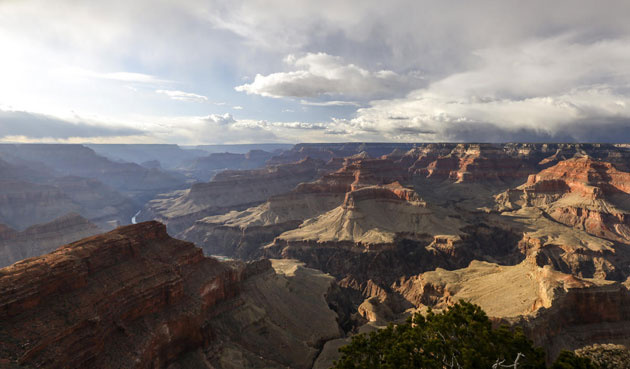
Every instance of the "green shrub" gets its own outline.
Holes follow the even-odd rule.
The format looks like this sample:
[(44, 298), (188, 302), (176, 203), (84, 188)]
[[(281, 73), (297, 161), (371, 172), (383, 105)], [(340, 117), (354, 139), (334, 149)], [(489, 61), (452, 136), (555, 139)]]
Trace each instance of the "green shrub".
[(584, 358), (577, 356), (574, 352), (568, 351), (563, 351), (558, 357), (550, 369), (597, 369), (588, 358)]
[[(404, 324), (390, 326), (375, 332), (353, 336), (351, 343), (341, 348), (342, 357), (334, 363), (334, 369), (399, 369), (416, 368), (433, 369), (456, 368), (514, 368), (523, 369), (546, 368), (544, 350), (536, 347), (525, 336), (520, 328), (511, 329), (505, 326), (494, 330), (486, 314), (479, 306), (465, 302), (459, 302), (446, 311), (435, 313), (429, 310), (426, 316), (417, 313)], [(572, 368), (581, 369), (592, 368), (592, 366), (566, 366), (570, 365), (591, 365), (589, 361), (585, 364), (575, 355), (563, 354), (561, 362), (551, 368), (558, 369)]]

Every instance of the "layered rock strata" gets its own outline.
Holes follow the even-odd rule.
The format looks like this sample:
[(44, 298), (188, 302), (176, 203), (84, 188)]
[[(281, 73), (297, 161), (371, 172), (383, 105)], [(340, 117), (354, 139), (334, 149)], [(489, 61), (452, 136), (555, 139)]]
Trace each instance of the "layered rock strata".
[(4, 267), (24, 259), (39, 256), (43, 254), (51, 252), (58, 247), (71, 242), (100, 233), (101, 231), (98, 227), (86, 219), (75, 213), (71, 213), (58, 218), (48, 223), (36, 225), (29, 227), (23, 231), (19, 232), (4, 226), (0, 232), (0, 268)]
[(374, 185), (385, 184), (405, 179), (405, 172), (390, 160), (379, 160), (366, 158), (364, 154), (345, 158), (343, 167), (332, 173), (326, 174), (316, 181), (301, 183), (289, 193), (270, 197), (264, 204), (241, 211), (234, 211), (221, 215), (207, 217), (197, 221), (189, 228), (177, 236), (200, 245), (208, 254), (218, 254), (245, 259), (255, 259), (262, 255), (262, 246), (270, 242), (277, 236), (286, 231), (297, 228), (303, 221), (320, 215), (342, 204), (347, 192)]
[[(0, 270), (0, 364), (4, 367), (89, 368), (233, 368), (245, 363), (254, 368), (310, 367), (323, 341), (341, 336), (335, 312), (329, 309), (327, 297), (335, 286), (333, 278), (288, 261), (280, 261), (276, 268), (267, 260), (251, 264), (227, 263), (204, 257), (202, 251), (190, 243), (170, 238), (163, 224), (154, 221), (121, 228), (64, 246), (49, 254), (19, 262)], [(309, 329), (304, 329), (307, 318), (317, 317)], [(304, 315), (295, 314), (296, 306)]]
[(466, 268), (452, 271), (441, 269), (424, 273), (397, 283), (393, 288), (416, 308), (444, 308), (460, 300), (464, 300), (480, 305), (489, 316), (498, 321), (521, 325), (529, 337), (546, 349), (551, 360), (562, 350), (572, 350), (595, 343), (608, 343), (613, 342), (627, 344), (630, 339), (627, 329), (630, 325), (630, 294), (626, 286), (617, 282), (579, 278), (553, 270), (549, 266), (539, 267), (528, 259), (517, 265), (511, 266), (475, 261)]
[(526, 183), (514, 189), (509, 190), (497, 196), (497, 209), (502, 212), (503, 218), (511, 218), (532, 230), (524, 232), (522, 247), (530, 254), (535, 254), (539, 263), (553, 265), (560, 270), (582, 276), (622, 280), (628, 277), (627, 263), (630, 259), (630, 184), (630, 173), (619, 171), (610, 163), (595, 160), (589, 157), (565, 160), (530, 177)]
[(269, 197), (291, 191), (298, 183), (311, 181), (317, 177), (320, 169), (325, 163), (316, 160), (306, 159), (297, 163), (273, 166), (255, 170), (231, 171), (225, 171), (218, 174), (210, 182), (195, 184), (189, 189), (162, 196), (149, 202), (141, 214), (141, 219), (156, 219), (164, 222), (172, 233), (176, 234), (191, 226), (195, 221), (211, 215), (222, 214), (232, 210), (243, 210), (266, 201)]

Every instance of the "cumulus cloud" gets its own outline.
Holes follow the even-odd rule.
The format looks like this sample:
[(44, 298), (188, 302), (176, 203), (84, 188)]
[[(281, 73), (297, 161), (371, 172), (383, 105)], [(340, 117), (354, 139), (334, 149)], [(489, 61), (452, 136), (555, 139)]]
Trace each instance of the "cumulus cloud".
[(413, 91), (403, 98), (373, 101), (370, 107), (359, 109), (355, 118), (337, 121), (348, 132), (377, 133), (385, 138), (395, 140), (454, 141), (592, 141), (622, 141), (630, 139), (630, 74), (624, 66), (630, 63), (630, 39), (602, 40), (587, 43), (577, 42), (571, 34), (560, 37), (534, 40), (509, 47), (483, 49), (476, 52), (479, 59), (475, 68), (448, 76), (424, 88)]
[(390, 70), (381, 70), (372, 72), (353, 64), (347, 64), (339, 57), (321, 53), (309, 53), (299, 58), (290, 54), (285, 60), (287, 64), (297, 70), (293, 71), (273, 73), (268, 75), (257, 74), (253, 82), (235, 87), (236, 91), (276, 98), (285, 97), (294, 97), (311, 98), (324, 95), (333, 96), (344, 96), (362, 98), (368, 98), (380, 96), (391, 96), (409, 88), (413, 81), (407, 76), (402, 76)]
[(177, 90), (165, 90), (159, 89), (161, 90), (156, 90), (156, 93), (165, 95), (174, 100), (194, 102), (204, 102), (209, 99), (205, 96), (196, 94)]
[(201, 119), (209, 123), (211, 123), (219, 125), (227, 125), (232, 123), (236, 123), (236, 121), (231, 114), (227, 113), (226, 113), (222, 115), (214, 114), (209, 115)]
[(294, 129), (311, 130), (322, 130), (328, 127), (324, 124), (319, 123), (299, 122), (277, 122), (272, 124), (274, 127)]

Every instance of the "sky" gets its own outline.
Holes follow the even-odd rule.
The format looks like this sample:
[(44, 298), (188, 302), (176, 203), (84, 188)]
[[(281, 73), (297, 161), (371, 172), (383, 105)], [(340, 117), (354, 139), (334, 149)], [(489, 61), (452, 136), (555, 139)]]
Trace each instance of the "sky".
[(385, 141), (419, 142), (630, 142), (630, 2), (626, 0), (545, 0), (409, 1), (189, 0), (81, 0), (0, 0), (0, 142), (127, 143), (225, 144), (229, 143)]

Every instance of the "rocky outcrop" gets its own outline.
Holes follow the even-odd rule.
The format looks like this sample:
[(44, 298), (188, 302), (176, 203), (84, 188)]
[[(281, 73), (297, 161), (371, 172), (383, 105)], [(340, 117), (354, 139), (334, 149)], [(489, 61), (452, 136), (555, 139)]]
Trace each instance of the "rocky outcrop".
[(407, 151), (415, 146), (415, 144), (405, 143), (360, 143), (321, 143), (315, 144), (303, 143), (295, 145), (294, 147), (275, 156), (269, 160), (269, 164), (292, 163), (308, 157), (326, 161), (338, 158), (349, 157), (364, 152), (371, 158), (377, 158), (397, 150)]
[(287, 261), (280, 261), (275, 268), (266, 260), (247, 265), (240, 263), (224, 263), (203, 256), (202, 251), (190, 243), (169, 238), (162, 223), (147, 222), (125, 227), (64, 246), (47, 255), (22, 261), (0, 270), (0, 363), (4, 367), (89, 368), (176, 368), (180, 367), (233, 368), (243, 362), (251, 362), (251, 367), (310, 367), (323, 341), (340, 336), (336, 313), (328, 308), (327, 295), (335, 283), (332, 278)]
[[(343, 167), (332, 173), (326, 174), (316, 181), (299, 184), (293, 191), (282, 195), (272, 196), (264, 204), (241, 211), (234, 211), (221, 215), (207, 217), (197, 221), (185, 231), (178, 234), (178, 237), (194, 242), (199, 245), (209, 254), (217, 254), (244, 259), (255, 259), (263, 254), (262, 246), (270, 242), (281, 233), (297, 228), (303, 221), (327, 212), (342, 204), (348, 192), (372, 185), (390, 183), (397, 180), (404, 180), (406, 172), (389, 160), (369, 159), (364, 155), (355, 155), (344, 160)], [(401, 188), (395, 191), (411, 194), (410, 190)]]
[(540, 309), (534, 317), (523, 317), (511, 321), (511, 323), (523, 326), (525, 332), (537, 344), (546, 348), (548, 356), (551, 360), (563, 350), (574, 350), (588, 345), (616, 343), (626, 345), (630, 344), (630, 338), (628, 334), (630, 326), (630, 294), (626, 286), (619, 283), (598, 284), (587, 288), (568, 288), (555, 299), (550, 308)]
[(579, 349), (575, 351), (578, 356), (589, 358), (599, 369), (630, 369), (630, 350), (626, 347), (622, 345), (606, 344), (595, 344)]
[(314, 269), (305, 268), (303, 264), (292, 260), (271, 260), (271, 267), (244, 281), (238, 298), (225, 304), (230, 306), (225, 312), (212, 319), (210, 324), (222, 343), (209, 349), (208, 361), (216, 368), (311, 368), (316, 357), (325, 342), (342, 336), (337, 319), (337, 314), (328, 308), (328, 304), (335, 304), (330, 300), (335, 285), (334, 278)]
[(419, 177), (443, 181), (447, 180), (458, 183), (511, 183), (525, 178), (536, 169), (532, 160), (521, 155), (508, 152), (504, 146), (489, 144), (434, 144), (414, 149), (401, 158), (401, 162), (409, 163), (413, 162), (409, 167), (410, 172)]
[(345, 193), (361, 188), (372, 185), (382, 185), (394, 182), (408, 182), (408, 177), (405, 169), (392, 161), (388, 159), (370, 159), (362, 155), (363, 156), (352, 156), (345, 159), (341, 168), (331, 173), (325, 174), (318, 180), (310, 183), (303, 183), (297, 189), (298, 192)]
[(612, 164), (595, 160), (587, 156), (563, 161), (536, 174), (530, 176), (525, 184), (502, 193), (496, 197), (497, 207), (504, 217), (510, 217), (521, 224), (525, 224), (532, 230), (524, 233), (523, 248), (536, 257), (539, 263), (554, 265), (558, 270), (583, 276), (622, 280), (628, 277), (628, 272), (625, 266), (630, 259), (627, 245), (630, 241), (630, 173), (618, 171)]
[(401, 235), (413, 239), (442, 234), (459, 234), (458, 229), (464, 225), (456, 219), (451, 217), (435, 215), (436, 209), (429, 209), (426, 205), (414, 191), (396, 182), (385, 186), (368, 186), (347, 193), (343, 203), (334, 209), (302, 224), (299, 228), (285, 233), (279, 237), (278, 243), (307, 242), (323, 243), (328, 242), (349, 243), (359, 248), (368, 250), (382, 248), (392, 244), (397, 237)]
[(522, 326), (527, 334), (536, 344), (546, 348), (550, 360), (562, 350), (572, 350), (589, 344), (607, 342), (626, 342), (630, 339), (627, 328), (630, 324), (630, 310), (627, 305), (630, 300), (630, 294), (625, 286), (616, 282), (579, 278), (552, 270), (549, 266), (539, 267), (527, 260), (518, 265), (508, 266), (474, 261), (467, 268), (451, 271), (439, 269), (410, 278), (395, 285), (394, 289), (417, 308), (444, 308), (462, 299), (479, 305), (494, 320)]
[[(395, 183), (383, 186), (369, 186), (347, 193), (344, 202), (339, 206), (316, 217), (307, 220), (298, 228), (285, 232), (264, 248), (265, 255), (272, 257), (294, 258), (305, 262), (307, 266), (320, 269), (338, 278), (342, 287), (350, 288), (359, 300), (371, 297), (388, 298), (391, 291), (390, 286), (396, 279), (441, 267), (450, 269), (463, 267), (475, 259), (483, 259), (490, 254), (496, 260), (511, 263), (521, 259), (521, 254), (517, 247), (518, 237), (504, 230), (480, 224), (470, 225), (448, 210), (427, 206), (413, 190)], [(395, 303), (392, 309), (400, 311), (405, 305)]]
[(297, 163), (273, 166), (255, 170), (231, 171), (225, 171), (218, 174), (210, 182), (194, 184), (190, 189), (163, 196), (149, 202), (145, 209), (141, 212), (140, 219), (156, 219), (166, 223), (171, 233), (176, 234), (191, 226), (194, 222), (207, 216), (226, 213), (232, 210), (243, 210), (266, 201), (269, 197), (291, 191), (297, 184), (315, 179), (324, 163), (318, 160), (306, 159)]
[(342, 201), (345, 194), (318, 192), (308, 192), (310, 188), (300, 186), (295, 190), (289, 193), (270, 197), (265, 203), (242, 211), (234, 211), (221, 215), (207, 217), (197, 221), (189, 228), (177, 235), (177, 237), (193, 242), (203, 248), (205, 253), (211, 255), (221, 255), (248, 260), (258, 259), (263, 253), (262, 246), (266, 245), (283, 232), (296, 228), (305, 220), (326, 212), (335, 207)]
[(217, 301), (235, 295), (237, 291), (238, 274), (214, 259), (208, 259), (192, 244), (172, 239), (167, 235), (164, 226), (154, 221), (134, 226), (123, 227), (109, 233), (62, 247), (50, 254), (21, 262), (0, 270), (0, 313), (3, 323), (0, 327), (2, 337), (1, 356), (11, 363), (41, 367), (165, 367), (167, 363), (189, 349), (202, 346), (211, 337), (202, 329), (204, 321)]
[(86, 219), (75, 213), (71, 213), (58, 218), (48, 223), (32, 226), (20, 232), (15, 231), (3, 225), (0, 234), (0, 268), (4, 267), (24, 259), (39, 256), (52, 251), (62, 245), (87, 237), (100, 233), (101, 231), (98, 227)]

